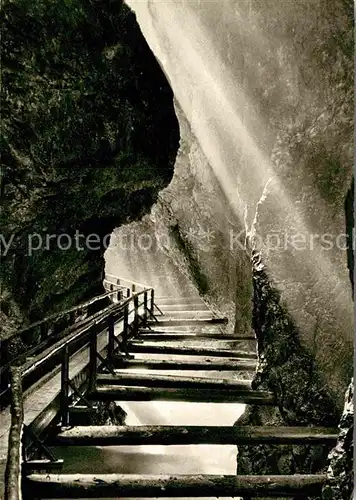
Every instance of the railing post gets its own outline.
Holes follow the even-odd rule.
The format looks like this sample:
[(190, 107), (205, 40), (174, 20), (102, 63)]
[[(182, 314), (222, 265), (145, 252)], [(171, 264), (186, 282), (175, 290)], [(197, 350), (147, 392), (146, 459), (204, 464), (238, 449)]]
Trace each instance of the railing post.
[(111, 314), (108, 318), (108, 356), (107, 356), (109, 361), (112, 362), (113, 357), (114, 353), (114, 347), (115, 343), (114, 334), (114, 318)]
[(135, 297), (134, 298), (134, 333), (136, 334), (138, 329), (139, 319), (139, 313), (138, 308), (139, 310), (139, 305), (138, 300), (139, 302), (139, 297), (137, 296)]
[(127, 288), (127, 298), (129, 298), (131, 294), (131, 289), (129, 288)]
[(148, 293), (146, 290), (144, 293), (144, 313), (143, 317), (145, 323), (146, 322), (148, 317)]
[(132, 287), (132, 293), (134, 294), (136, 290), (136, 285), (134, 284), (133, 283), (131, 289)]
[(122, 298), (122, 294), (120, 286), (120, 279), (118, 279), (117, 282), (118, 289), (117, 296), (117, 301), (120, 302)]
[(152, 317), (154, 314), (154, 289), (152, 289), (151, 292), (151, 304), (150, 313)]
[(89, 390), (90, 392), (94, 391), (96, 387), (97, 369), (97, 333), (95, 327), (94, 327), (91, 332), (90, 341), (90, 348), (89, 371)]
[(61, 422), (62, 426), (69, 426), (69, 415), (68, 411), (69, 401), (68, 402), (69, 396), (69, 348), (67, 344), (64, 349), (62, 362), (61, 373)]
[(46, 323), (42, 323), (40, 326), (40, 337), (41, 341), (42, 341), (46, 340), (48, 332), (48, 328)]
[(76, 318), (76, 311), (72, 311), (69, 316), (69, 321), (71, 327), (75, 322)]
[(124, 309), (123, 324), (123, 345), (126, 346), (128, 338), (128, 323), (129, 309), (129, 305), (127, 304)]

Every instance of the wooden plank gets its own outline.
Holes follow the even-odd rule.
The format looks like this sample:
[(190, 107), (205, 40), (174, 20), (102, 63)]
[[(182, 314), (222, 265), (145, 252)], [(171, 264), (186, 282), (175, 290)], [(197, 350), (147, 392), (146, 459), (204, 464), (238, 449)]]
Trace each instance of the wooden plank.
[(203, 299), (201, 297), (197, 296), (156, 296), (156, 302), (159, 304), (165, 302), (174, 303), (178, 303), (185, 302), (190, 303), (195, 302), (204, 303)]
[[(174, 326), (195, 326), (199, 327), (200, 326), (211, 325), (228, 324), (228, 318), (222, 318), (200, 319), (183, 319), (175, 318), (164, 320), (165, 319), (160, 320), (158, 315), (157, 321), (148, 321), (146, 325), (153, 326), (157, 326), (161, 327), (163, 326), (167, 327)], [(162, 318), (165, 316), (161, 316)]]
[(194, 319), (204, 319), (205, 316), (209, 317), (208, 318), (212, 317), (212, 312), (208, 309), (201, 309), (193, 310), (181, 309), (177, 310), (167, 309), (161, 312), (165, 313), (163, 314), (164, 318), (163, 319), (167, 317), (168, 316), (177, 319), (177, 316), (179, 316), (179, 319), (185, 319), (185, 316), (190, 315), (194, 316), (198, 315), (202, 315), (204, 317), (198, 318), (191, 318)]
[(115, 358), (113, 364), (118, 368), (143, 368), (161, 370), (189, 370), (212, 371), (235, 371), (239, 370), (254, 371), (256, 368), (256, 360), (246, 360), (215, 358), (206, 358), (199, 361), (173, 360), (140, 359), (124, 360), (121, 358)]
[(265, 391), (241, 390), (217, 389), (194, 389), (143, 387), (128, 387), (112, 386), (108, 385), (99, 387), (88, 396), (95, 401), (155, 401), (159, 400), (170, 401), (201, 402), (215, 402), (236, 403), (270, 405), (275, 403), (275, 399), (272, 393)]
[(24, 420), (22, 385), (22, 377), (21, 368), (17, 367), (11, 367), (11, 424), (8, 442), (8, 453), (5, 474), (5, 500), (22, 500), (21, 487), (21, 475), (22, 453), (22, 440)]
[(289, 427), (229, 426), (218, 427), (214, 426), (111, 426), (80, 426), (72, 428), (63, 428), (51, 441), (51, 445), (96, 446), (141, 445), (191, 445), (206, 444), (229, 445), (265, 444), (327, 444), (334, 445), (338, 436), (338, 430), (326, 428)]
[(203, 302), (199, 301), (196, 302), (190, 303), (188, 302), (180, 304), (178, 303), (165, 303), (167, 304), (161, 303), (159, 305), (160, 309), (164, 312), (169, 309), (174, 311), (177, 312), (183, 310), (189, 310), (193, 311), (198, 310), (210, 311), (207, 307)]
[(94, 406), (90, 407), (83, 405), (77, 405), (73, 406), (70, 406), (69, 408), (69, 412), (73, 414), (93, 413), (93, 412), (97, 411), (98, 407), (97, 405), (92, 405)]
[(214, 379), (199, 377), (188, 377), (172, 375), (162, 375), (141, 373), (118, 372), (114, 375), (108, 374), (99, 374), (97, 380), (98, 385), (117, 385), (132, 386), (155, 387), (161, 387), (206, 389), (210, 388), (214, 389), (218, 388), (227, 389), (242, 389), (247, 390), (251, 388), (251, 381), (246, 380)]
[(239, 496), (260, 497), (298, 497), (303, 498), (320, 495), (322, 488), (326, 481), (326, 475), (253, 476), (235, 475), (167, 475), (163, 476), (143, 475), (99, 474), (66, 474), (56, 475), (32, 474), (25, 480), (25, 487), (30, 496), (43, 498), (118, 498), (139, 497), (143, 498), (166, 497), (172, 498), (177, 497), (191, 498), (208, 497), (235, 497)]
[(193, 340), (208, 340), (231, 341), (256, 341), (256, 338), (253, 336), (239, 336), (230, 334), (212, 333), (208, 334), (200, 333), (202, 334), (194, 333), (182, 333), (170, 332), (151, 330), (139, 330), (139, 335), (146, 340), (154, 341)]
[(128, 351), (132, 353), (173, 354), (178, 355), (206, 356), (223, 357), (246, 359), (256, 359), (257, 355), (255, 352), (239, 351), (224, 349), (221, 350), (196, 347), (186, 347), (164, 346), (160, 345), (138, 344), (128, 343)]
[(52, 471), (58, 469), (62, 469), (64, 464), (64, 460), (63, 459), (59, 459), (54, 461), (45, 459), (41, 460), (33, 460), (27, 461), (23, 463), (23, 468), (24, 472), (28, 474), (29, 473), (35, 471), (42, 471), (40, 470), (48, 471)]

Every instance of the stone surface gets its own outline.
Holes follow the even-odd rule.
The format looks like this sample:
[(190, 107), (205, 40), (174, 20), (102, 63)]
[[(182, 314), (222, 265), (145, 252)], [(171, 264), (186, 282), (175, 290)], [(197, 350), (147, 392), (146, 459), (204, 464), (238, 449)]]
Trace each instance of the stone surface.
[[(336, 0), (331, 7), (327, 0), (287, 2), (277, 0), (221, 1), (200, 2), (176, 1), (155, 2), (128, 0), (136, 12), (143, 32), (169, 78), (174, 93), (181, 132), (181, 140), (173, 181), (161, 195), (150, 216), (156, 227), (150, 234), (167, 231), (168, 242), (163, 249), (169, 258), (167, 268), (177, 269), (190, 279), (204, 297), (235, 320), (235, 328), (240, 334), (252, 328), (258, 336), (260, 364), (255, 387), (268, 387), (278, 397), (278, 410), (270, 415), (270, 410), (250, 407), (242, 422), (320, 425), (337, 425), (343, 408), (343, 395), (351, 377), (353, 360), (353, 308), (350, 275), (352, 252), (345, 248), (352, 231), (352, 119), (353, 97), (352, 57), (353, 7), (350, 1)], [(317, 471), (327, 467), (327, 448), (252, 448), (240, 450), (238, 471), (242, 473)], [(200, 227), (204, 236), (213, 231), (213, 245), (208, 252), (201, 246)], [(157, 269), (154, 259), (146, 258), (144, 268), (148, 276)], [(126, 254), (118, 252), (122, 259), (122, 266), (126, 265)]]
[[(180, 147), (172, 183), (161, 194), (151, 213), (150, 236), (167, 235), (164, 251), (170, 260), (164, 269), (174, 269), (188, 277), (204, 297), (232, 319), (238, 332), (252, 331), (252, 289), (255, 285), (247, 240), (260, 255), (272, 287), (280, 297), (280, 303), (294, 326), (298, 343), (315, 364), (312, 371), (327, 383), (339, 416), (343, 406), (343, 394), (351, 376), (352, 354), (353, 304), (349, 278), (350, 254), (345, 248), (345, 233), (351, 229), (352, 133), (353, 82), (352, 73), (352, 4), (348, 1), (336, 0), (331, 8), (326, 0), (292, 2), (284, 3), (278, 0), (210, 1), (208, 8), (200, 1), (178, 1), (152, 2), (129, 0), (147, 40), (168, 76), (174, 93), (181, 134)], [(154, 276), (159, 273), (156, 258), (141, 249), (142, 265), (135, 266), (135, 275)], [(131, 270), (127, 254), (118, 250), (110, 260), (114, 268)]]
[(336, 447), (330, 453), (328, 457), (329, 462), (329, 466), (327, 471), (328, 475), (328, 485), (323, 489), (322, 500), (329, 500), (333, 499), (338, 500), (352, 500), (354, 497), (354, 466), (353, 462), (354, 454), (354, 445), (353, 441), (354, 431), (354, 406), (353, 402), (354, 388), (353, 378), (345, 395), (345, 404), (343, 413), (339, 425), (339, 436)]
[[(32, 1), (17, 0), (4, 2), (2, 9), (4, 20), (2, 31), (2, 161), (1, 184), (2, 205), (1, 216), (1, 315), (2, 337), (22, 325), (102, 292), (103, 254), (114, 228), (143, 216), (157, 198), (158, 191), (168, 184), (173, 173), (174, 160), (178, 146), (178, 126), (173, 107), (172, 93), (167, 81), (141, 33), (133, 13), (121, 2), (55, 1), (49, 6), (42, 0)], [(75, 238), (76, 231), (81, 235), (77, 242)], [(90, 243), (84, 239), (93, 234)], [(3, 243), (9, 243), (8, 252)]]

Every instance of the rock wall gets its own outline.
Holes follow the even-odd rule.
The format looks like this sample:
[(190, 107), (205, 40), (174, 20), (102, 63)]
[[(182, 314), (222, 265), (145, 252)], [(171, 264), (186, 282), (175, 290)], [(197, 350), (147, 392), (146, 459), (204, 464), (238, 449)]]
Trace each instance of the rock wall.
[[(250, 406), (241, 423), (337, 424), (342, 413), (344, 392), (350, 381), (353, 361), (353, 308), (350, 275), (353, 257), (350, 245), (352, 238), (352, 203), (353, 14), (352, 1), (338, 0), (331, 5), (325, 0), (286, 2), (279, 0), (221, 1), (153, 1), (129, 0), (147, 40), (167, 75), (173, 89), (180, 126), (181, 140), (173, 181), (161, 194), (149, 217), (149, 235), (169, 234), (164, 250), (170, 262), (167, 266), (185, 274), (205, 298), (232, 318), (239, 333), (253, 329), (257, 336), (260, 364), (254, 386), (268, 388), (277, 394), (278, 408), (272, 411)], [(328, 450), (324, 448), (278, 450), (257, 447), (239, 450), (239, 473), (317, 471), (326, 466)], [(157, 274), (154, 259), (142, 257), (147, 276)], [(118, 251), (111, 265), (118, 268), (125, 265), (126, 256)]]
[(345, 403), (343, 413), (339, 425), (339, 437), (336, 445), (330, 453), (328, 457), (329, 464), (328, 471), (328, 484), (324, 487), (322, 497), (325, 500), (333, 499), (338, 500), (346, 499), (351, 500), (354, 498), (354, 415), (354, 405), (353, 401), (354, 391), (354, 384), (353, 378), (345, 394)]
[[(170, 81), (177, 103), (181, 139), (174, 177), (169, 187), (163, 191), (151, 214), (153, 227), (151, 231), (172, 234), (166, 251), (173, 265), (192, 278), (199, 291), (218, 306), (232, 310), (236, 307), (236, 329), (251, 329), (256, 303), (268, 308), (268, 298), (256, 296), (255, 268), (251, 258), (251, 250), (259, 255), (271, 286), (279, 295), (279, 304), (289, 315), (295, 326), (299, 343), (313, 358), (322, 380), (326, 381), (340, 416), (343, 405), (343, 394), (351, 377), (353, 311), (346, 245), (345, 203), (352, 181), (352, 6), (350, 2), (339, 0), (330, 8), (325, 0), (310, 2), (302, 0), (286, 5), (278, 0), (209, 2), (208, 8), (199, 1), (146, 2), (130, 0), (144, 34)], [(254, 286), (254, 305), (251, 300)]]
[(51, 2), (16, 0), (4, 2), (2, 6), (3, 23), (1, 44), (3, 91), (1, 97), (2, 118), (1, 217), (1, 339), (20, 326), (103, 292), (102, 282), (104, 263), (103, 255), (115, 227), (142, 217), (157, 199), (158, 192), (170, 182), (178, 144), (178, 125), (173, 106), (172, 92), (166, 79), (140, 31), (134, 14), (122, 2), (77, 0)]

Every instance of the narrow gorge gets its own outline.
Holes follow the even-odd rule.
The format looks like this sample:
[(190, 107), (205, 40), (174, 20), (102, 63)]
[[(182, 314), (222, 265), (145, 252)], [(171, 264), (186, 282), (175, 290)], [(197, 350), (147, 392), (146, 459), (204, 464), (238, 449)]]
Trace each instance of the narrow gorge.
[[(49, 3), (39, 0), (6, 0), (1, 8), (3, 19), (2, 39), (1, 230), (1, 342), (35, 321), (78, 304), (104, 292), (103, 276), (121, 277), (153, 287), (157, 297), (199, 297), (216, 316), (229, 318), (221, 332), (256, 338), (258, 362), (251, 389), (270, 392), (276, 398), (276, 405), (234, 404), (206, 417), (208, 425), (338, 427), (340, 434), (336, 449), (326, 445), (243, 445), (230, 448), (224, 458), (241, 475), (285, 475), (326, 473), (331, 480), (316, 499), (352, 499), (353, 486), (353, 403), (354, 310), (353, 297), (354, 247), (353, 116), (353, 3), (349, 0), (264, 0), (55, 0)], [(129, 416), (127, 425), (156, 423), (159, 408), (152, 403), (146, 416), (136, 402), (124, 407)], [(34, 334), (17, 337), (0, 351), (2, 363), (39, 342)], [(172, 403), (164, 418), (180, 421), (182, 411)], [(167, 458), (173, 470), (186, 459), (183, 453)], [(113, 450), (106, 457), (110, 472), (118, 459)], [(100, 447), (93, 449), (87, 463), (100, 461)], [(78, 459), (69, 452), (65, 459), (74, 464)]]

